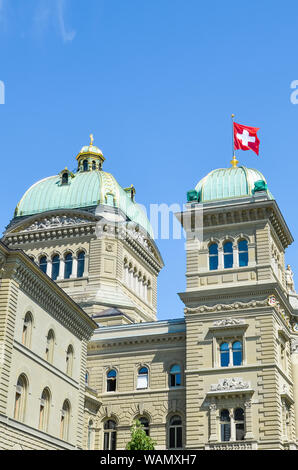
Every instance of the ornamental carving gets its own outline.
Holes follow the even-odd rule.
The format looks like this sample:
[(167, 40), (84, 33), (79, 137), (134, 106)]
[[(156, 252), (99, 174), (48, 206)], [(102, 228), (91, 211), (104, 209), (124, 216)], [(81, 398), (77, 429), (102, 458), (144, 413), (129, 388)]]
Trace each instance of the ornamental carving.
[(296, 353), (297, 355), (298, 351), (298, 340), (296, 339), (292, 339), (291, 342), (291, 353), (294, 354)]
[(231, 317), (223, 319), (214, 322), (213, 325), (215, 327), (222, 327), (233, 326), (237, 326), (245, 324), (245, 321), (242, 319), (235, 319)]
[(249, 390), (250, 388), (250, 383), (248, 382), (244, 382), (242, 378), (234, 377), (232, 378), (226, 378), (219, 380), (219, 384), (212, 384), (210, 390), (211, 392), (220, 391), (224, 391), (243, 390)]
[(65, 227), (66, 226), (76, 225), (91, 222), (87, 220), (82, 218), (77, 217), (59, 216), (52, 216), (54, 217), (45, 218), (41, 220), (36, 221), (29, 227), (23, 230), (23, 232), (29, 232), (48, 229), (55, 228)]
[(262, 301), (251, 300), (253, 301), (251, 301), (246, 303), (242, 302), (235, 302), (231, 304), (218, 304), (211, 306), (206, 306), (206, 305), (194, 308), (185, 308), (185, 313), (198, 313), (211, 312), (231, 310), (247, 309), (250, 308), (264, 307), (268, 305), (267, 299), (266, 299)]

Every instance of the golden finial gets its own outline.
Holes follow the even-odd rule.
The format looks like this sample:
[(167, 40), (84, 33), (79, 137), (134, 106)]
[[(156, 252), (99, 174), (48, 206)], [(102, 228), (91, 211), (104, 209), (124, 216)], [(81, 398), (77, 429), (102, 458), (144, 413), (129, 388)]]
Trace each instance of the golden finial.
[(90, 134), (90, 146), (93, 146), (94, 139), (94, 135), (92, 134)]
[(233, 158), (230, 163), (232, 164), (232, 167), (236, 168), (238, 163), (240, 162), (236, 159), (235, 153), (233, 157)]

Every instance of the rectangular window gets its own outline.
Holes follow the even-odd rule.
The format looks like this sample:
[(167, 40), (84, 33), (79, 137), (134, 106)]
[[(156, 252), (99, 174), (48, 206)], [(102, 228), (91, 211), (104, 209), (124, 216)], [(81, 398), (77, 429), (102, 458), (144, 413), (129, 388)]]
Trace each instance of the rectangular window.
[(137, 379), (137, 389), (147, 389), (148, 387), (148, 376), (146, 375), (139, 375)]
[(244, 427), (244, 423), (240, 423), (236, 424), (236, 439), (237, 441), (244, 440), (245, 432)]
[(222, 423), (221, 426), (221, 441), (224, 442), (230, 441), (231, 433), (231, 427), (230, 423)]

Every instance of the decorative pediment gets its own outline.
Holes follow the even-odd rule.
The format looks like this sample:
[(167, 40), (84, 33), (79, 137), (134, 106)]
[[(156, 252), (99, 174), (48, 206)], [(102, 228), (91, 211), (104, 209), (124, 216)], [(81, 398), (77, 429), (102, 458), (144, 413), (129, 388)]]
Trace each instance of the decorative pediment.
[(65, 216), (54, 216), (41, 219), (37, 220), (29, 226), (20, 230), (23, 232), (28, 232), (39, 231), (43, 230), (61, 228), (68, 227), (74, 225), (79, 225), (87, 223), (91, 221), (80, 217), (72, 217), (64, 215)]

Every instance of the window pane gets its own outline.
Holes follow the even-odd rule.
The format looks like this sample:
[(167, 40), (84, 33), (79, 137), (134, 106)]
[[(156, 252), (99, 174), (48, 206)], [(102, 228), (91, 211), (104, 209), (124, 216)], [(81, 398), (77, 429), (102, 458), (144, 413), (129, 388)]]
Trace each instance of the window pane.
[(224, 267), (225, 269), (232, 268), (233, 266), (233, 254), (225, 254), (224, 257)]
[(244, 421), (244, 410), (240, 408), (238, 408), (235, 410), (234, 417), (235, 421)]
[(233, 355), (233, 365), (236, 366), (241, 365), (242, 363), (242, 346), (241, 342), (237, 341), (238, 342), (234, 342), (232, 347)]
[(71, 254), (68, 254), (65, 258), (65, 266), (64, 277), (65, 279), (69, 279), (72, 273), (72, 271), (73, 259)]
[(237, 441), (242, 440), (244, 440), (245, 434), (244, 427), (244, 423), (237, 423), (236, 426), (236, 439)]
[(230, 416), (229, 411), (225, 409), (226, 410), (222, 410), (220, 416), (220, 420), (224, 422), (230, 422)]
[(241, 252), (243, 253), (239, 253), (239, 265), (240, 267), (247, 266), (248, 264), (248, 252)]
[(182, 446), (182, 427), (178, 427), (177, 429), (176, 427), (176, 440), (177, 438), (176, 446), (177, 448), (181, 448)]
[(180, 371), (180, 367), (179, 365), (175, 365), (171, 367), (170, 372), (173, 373), (179, 373)]
[(60, 259), (58, 255), (57, 255), (53, 257), (52, 262), (52, 280), (57, 280), (57, 279), (59, 275), (60, 263)]
[(108, 378), (116, 378), (116, 371), (114, 370), (110, 370), (107, 375)]
[(169, 447), (171, 448), (175, 448), (175, 428), (170, 428), (169, 433), (170, 437), (169, 442)]
[(229, 441), (230, 439), (230, 431), (231, 431), (230, 427), (230, 423), (222, 423), (221, 426), (221, 441)]
[(104, 435), (104, 450), (109, 450), (109, 433), (105, 432)]
[(137, 389), (146, 389), (148, 386), (148, 376), (146, 375), (138, 375), (137, 382)]
[(42, 257), (40, 260), (39, 266), (41, 270), (45, 273), (47, 272), (47, 259), (46, 257)]
[(232, 242), (228, 242), (224, 244), (224, 253), (233, 253), (233, 247)]
[(217, 270), (218, 268), (218, 256), (210, 256), (209, 259), (209, 269), (212, 270)]
[(215, 242), (213, 245), (212, 243), (209, 247), (209, 254), (213, 255), (217, 255), (218, 253), (218, 246)]
[(180, 425), (182, 424), (182, 420), (181, 420), (180, 416), (175, 416), (171, 418), (170, 423), (171, 426)]
[(220, 347), (220, 355), (221, 367), (225, 367), (229, 366), (229, 347), (228, 343), (222, 343)]
[(116, 450), (116, 433), (114, 430), (111, 434), (111, 449), (109, 450)]
[(239, 240), (238, 246), (238, 250), (241, 251), (248, 251), (248, 242), (245, 240), (241, 240), (240, 242)]
[(181, 384), (181, 374), (176, 374), (176, 386), (180, 386)]
[(83, 277), (83, 276), (85, 269), (85, 254), (84, 252), (80, 252), (78, 255), (78, 261), (77, 276), (78, 278)]

